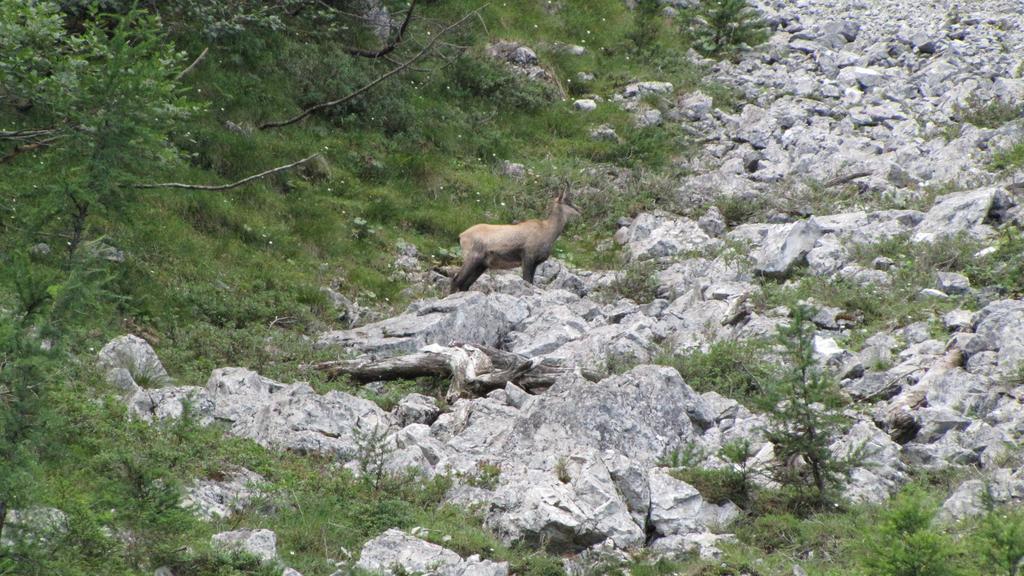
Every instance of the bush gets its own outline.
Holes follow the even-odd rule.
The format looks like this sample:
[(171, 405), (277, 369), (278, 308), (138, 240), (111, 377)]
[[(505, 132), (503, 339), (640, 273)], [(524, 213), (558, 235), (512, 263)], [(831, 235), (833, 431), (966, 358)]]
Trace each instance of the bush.
[(657, 362), (675, 367), (689, 386), (699, 392), (714, 391), (731, 398), (747, 398), (759, 395), (763, 392), (766, 381), (774, 375), (778, 368), (766, 359), (767, 347), (766, 343), (757, 341), (720, 341), (712, 344), (706, 352), (696, 351), (686, 355), (661, 358)]
[(549, 86), (539, 81), (532, 81), (511, 71), (504, 65), (482, 57), (467, 54), (459, 57), (448, 70), (449, 84), (464, 97), (483, 99), (490, 101), (496, 108), (529, 111), (537, 110), (554, 99), (554, 92)]
[(890, 503), (882, 514), (881, 520), (870, 535), (864, 563), (871, 573), (880, 576), (952, 576), (959, 573), (951, 561), (955, 554), (955, 544), (949, 536), (932, 528), (937, 505), (920, 488), (909, 487)]
[(767, 40), (769, 36), (767, 26), (756, 9), (750, 6), (746, 0), (701, 0), (700, 4), (688, 19), (683, 19), (684, 26), (689, 25), (688, 33), (692, 38), (694, 48), (705, 55), (720, 56), (734, 50), (742, 45), (754, 46)]

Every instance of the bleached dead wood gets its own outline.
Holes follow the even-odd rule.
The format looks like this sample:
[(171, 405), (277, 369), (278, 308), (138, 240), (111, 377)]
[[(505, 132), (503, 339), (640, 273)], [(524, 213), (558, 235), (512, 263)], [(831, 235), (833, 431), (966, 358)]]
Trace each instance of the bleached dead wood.
[[(383, 381), (427, 376), (452, 379), (446, 398), (450, 400), (470, 396), (481, 396), (493, 390), (503, 388), (509, 381), (528, 391), (538, 391), (550, 387), (561, 378), (572, 376), (576, 368), (557, 360), (531, 358), (482, 345), (454, 343), (450, 346), (428, 345), (411, 354), (381, 359), (363, 357), (350, 360), (325, 361), (314, 365), (316, 369), (325, 372), (331, 380), (345, 374), (360, 382)], [(595, 374), (584, 373), (583, 377), (596, 378)]]

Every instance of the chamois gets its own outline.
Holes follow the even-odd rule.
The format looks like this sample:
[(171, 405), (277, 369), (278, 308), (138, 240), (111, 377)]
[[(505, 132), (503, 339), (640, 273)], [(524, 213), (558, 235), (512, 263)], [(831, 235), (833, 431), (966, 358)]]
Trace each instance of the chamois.
[(550, 204), (548, 218), (529, 220), (512, 225), (477, 224), (462, 232), (459, 237), (463, 258), (463, 265), (451, 282), (450, 293), (467, 290), (486, 269), (510, 269), (521, 265), (523, 279), (532, 284), (536, 267), (548, 258), (554, 243), (570, 218), (581, 213), (572, 203), (567, 190), (563, 190)]

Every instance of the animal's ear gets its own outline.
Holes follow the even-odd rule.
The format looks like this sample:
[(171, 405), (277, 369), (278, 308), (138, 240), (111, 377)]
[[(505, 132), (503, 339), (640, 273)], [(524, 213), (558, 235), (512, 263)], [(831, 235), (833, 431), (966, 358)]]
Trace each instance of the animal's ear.
[(560, 190), (556, 197), (556, 201), (559, 203), (563, 203), (565, 201), (566, 195), (567, 190), (563, 188), (564, 189)]

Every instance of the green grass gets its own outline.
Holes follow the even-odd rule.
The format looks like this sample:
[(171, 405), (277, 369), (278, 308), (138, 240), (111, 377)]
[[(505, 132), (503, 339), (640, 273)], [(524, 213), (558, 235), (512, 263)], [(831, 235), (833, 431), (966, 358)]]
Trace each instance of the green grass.
[(961, 236), (943, 238), (930, 243), (913, 243), (907, 237), (897, 236), (879, 243), (854, 247), (852, 254), (854, 261), (867, 268), (876, 257), (883, 256), (893, 259), (896, 264), (890, 271), (892, 286), (862, 286), (843, 278), (828, 279), (809, 275), (797, 276), (793, 281), (782, 284), (770, 281), (763, 282), (759, 305), (767, 309), (777, 306), (793, 306), (802, 301), (811, 301), (818, 305), (837, 307), (857, 321), (843, 345), (855, 350), (859, 348), (864, 339), (880, 331), (889, 330), (938, 316), (957, 307), (970, 307), (974, 305), (969, 296), (952, 296), (942, 299), (922, 297), (919, 293), (922, 289), (936, 287), (936, 271), (967, 272), (973, 265), (973, 256), (981, 246), (978, 241)]
[(999, 171), (1009, 171), (1024, 166), (1024, 142), (1018, 142), (1010, 148), (996, 152), (990, 164), (991, 169)]

